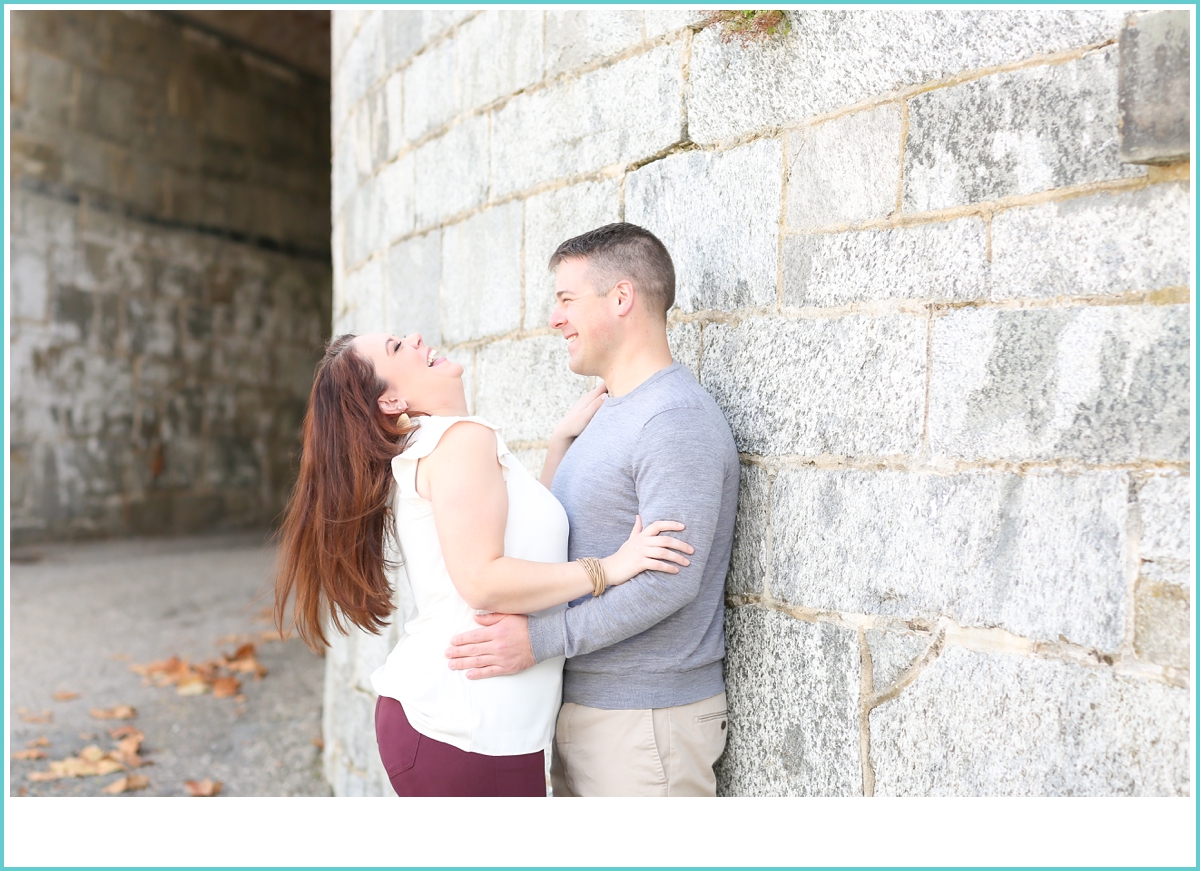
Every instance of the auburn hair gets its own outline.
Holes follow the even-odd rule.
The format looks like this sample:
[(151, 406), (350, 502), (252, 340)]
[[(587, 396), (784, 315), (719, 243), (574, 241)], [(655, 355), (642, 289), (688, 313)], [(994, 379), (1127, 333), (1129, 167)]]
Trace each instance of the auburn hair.
[(310, 648), (318, 651), (328, 644), (325, 633), (326, 620), (340, 633), (348, 632), (348, 623), (377, 635), (387, 624), (392, 611), (392, 589), (386, 577), (385, 536), (391, 534), (391, 460), (402, 451), (416, 424), (405, 415), (385, 415), (377, 401), (388, 385), (376, 374), (373, 364), (352, 348), (353, 333), (334, 337), (317, 367), (302, 429), (299, 476), (287, 504), (277, 537), (280, 549), (275, 589), (274, 619), (282, 635), (288, 599), (294, 597), (291, 625)]

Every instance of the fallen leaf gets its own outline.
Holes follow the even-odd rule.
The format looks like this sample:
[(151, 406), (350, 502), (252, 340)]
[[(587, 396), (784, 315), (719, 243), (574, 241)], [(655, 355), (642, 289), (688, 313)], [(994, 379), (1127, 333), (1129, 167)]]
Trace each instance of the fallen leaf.
[(118, 705), (110, 709), (91, 708), (90, 711), (91, 716), (98, 719), (133, 719), (136, 715), (136, 711), (133, 707), (126, 705)]
[(274, 606), (269, 605), (264, 607), (258, 612), (256, 614), (253, 619), (256, 622), (269, 622), (274, 620)]
[(57, 701), (68, 701), (76, 699), (80, 697), (82, 693), (66, 691), (58, 691), (53, 694), (53, 699)]
[(246, 701), (246, 697), (244, 694), (240, 694), (235, 697), (235, 702), (239, 703), (243, 703)]
[(139, 731), (135, 731), (125, 736), (119, 741), (116, 752), (116, 757), (128, 767), (135, 768), (139, 767), (145, 762), (138, 754), (144, 735)]
[(94, 776), (108, 774), (123, 770), (123, 764), (97, 746), (91, 745), (81, 750), (78, 756), (51, 761), (49, 770), (29, 773), (26, 777), (32, 781), (47, 781), (70, 777)]
[(214, 698), (225, 698), (237, 695), (240, 689), (240, 683), (236, 677), (219, 677), (214, 682), (212, 688)]
[(30, 760), (46, 758), (47, 754), (42, 749), (27, 749), (12, 753), (12, 758), (20, 760)]
[(22, 722), (31, 723), (45, 724), (53, 722), (53, 715), (52, 711), (48, 710), (43, 711), (40, 715), (29, 712), (23, 708), (19, 708), (18, 711), (21, 715)]
[(21, 796), (25, 796), (28, 794), (27, 789), (27, 788), (23, 786), (19, 788), (19, 793), (17, 793)]
[(129, 654), (121, 653), (114, 653), (109, 656), (110, 659), (120, 661), (129, 661), (133, 658)]
[(319, 736), (312, 739), (312, 744), (319, 749), (323, 750), (325, 745), (323, 739)]
[(108, 730), (108, 734), (111, 738), (116, 739), (124, 738), (130, 735), (135, 735), (142, 736), (142, 733), (133, 725), (127, 724)]
[(260, 640), (265, 643), (274, 642), (280, 642), (286, 640), (278, 630), (265, 630), (260, 633)]
[(207, 692), (210, 685), (198, 676), (194, 676), (179, 684), (176, 691), (179, 695), (188, 696), (203, 694)]
[(142, 775), (133, 774), (120, 778), (102, 789), (101, 792), (113, 795), (131, 791), (143, 789), (149, 786), (149, 782), (148, 778)]
[(51, 742), (44, 734), (36, 739), (26, 743), (26, 747), (47, 747), (51, 746)]
[(96, 739), (96, 734), (88, 732), (79, 732), (78, 736), (80, 740), (90, 741)]
[(215, 782), (208, 778), (201, 781), (185, 781), (185, 786), (192, 797), (209, 797), (216, 796), (219, 792), (222, 786), (222, 782)]

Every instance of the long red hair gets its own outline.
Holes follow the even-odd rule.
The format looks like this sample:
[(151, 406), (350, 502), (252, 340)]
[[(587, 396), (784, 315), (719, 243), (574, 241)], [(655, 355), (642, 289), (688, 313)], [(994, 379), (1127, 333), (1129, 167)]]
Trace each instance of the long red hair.
[(279, 533), (280, 552), (275, 589), (275, 621), (282, 634), (288, 598), (294, 596), (292, 625), (308, 646), (316, 651), (326, 646), (325, 621), (342, 633), (348, 632), (348, 623), (375, 634), (387, 625), (392, 609), (392, 591), (385, 574), (385, 535), (391, 534), (391, 460), (400, 453), (416, 425), (403, 415), (386, 415), (376, 402), (387, 386), (369, 361), (354, 350), (352, 333), (333, 338), (317, 367), (302, 431), (299, 475), (285, 509)]

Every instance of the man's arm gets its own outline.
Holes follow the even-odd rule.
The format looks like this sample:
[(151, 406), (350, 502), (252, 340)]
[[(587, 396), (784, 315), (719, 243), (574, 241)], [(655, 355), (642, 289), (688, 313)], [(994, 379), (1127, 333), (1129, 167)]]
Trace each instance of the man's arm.
[(696, 548), (689, 565), (676, 574), (647, 572), (591, 601), (544, 617), (491, 617), (488, 626), (456, 637), (447, 653), (453, 669), (469, 669), (468, 678), (514, 673), (550, 657), (580, 655), (618, 642), (654, 626), (693, 600), (698, 594), (715, 535), (724, 487), (725, 455), (715, 442), (703, 411), (683, 407), (666, 411), (649, 420), (635, 440), (638, 448), (633, 467), (642, 518), (679, 520), (688, 528), (678, 536)]

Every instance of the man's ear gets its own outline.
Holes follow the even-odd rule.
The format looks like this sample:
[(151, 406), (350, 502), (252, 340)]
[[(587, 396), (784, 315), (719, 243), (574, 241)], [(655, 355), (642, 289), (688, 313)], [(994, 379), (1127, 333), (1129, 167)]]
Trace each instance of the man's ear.
[(390, 391), (386, 391), (378, 398), (378, 403), (381, 410), (387, 415), (395, 415), (405, 413), (408, 407), (408, 403)]
[(628, 279), (623, 279), (614, 286), (609, 295), (615, 306), (617, 316), (627, 316), (632, 310), (636, 294), (635, 288)]

